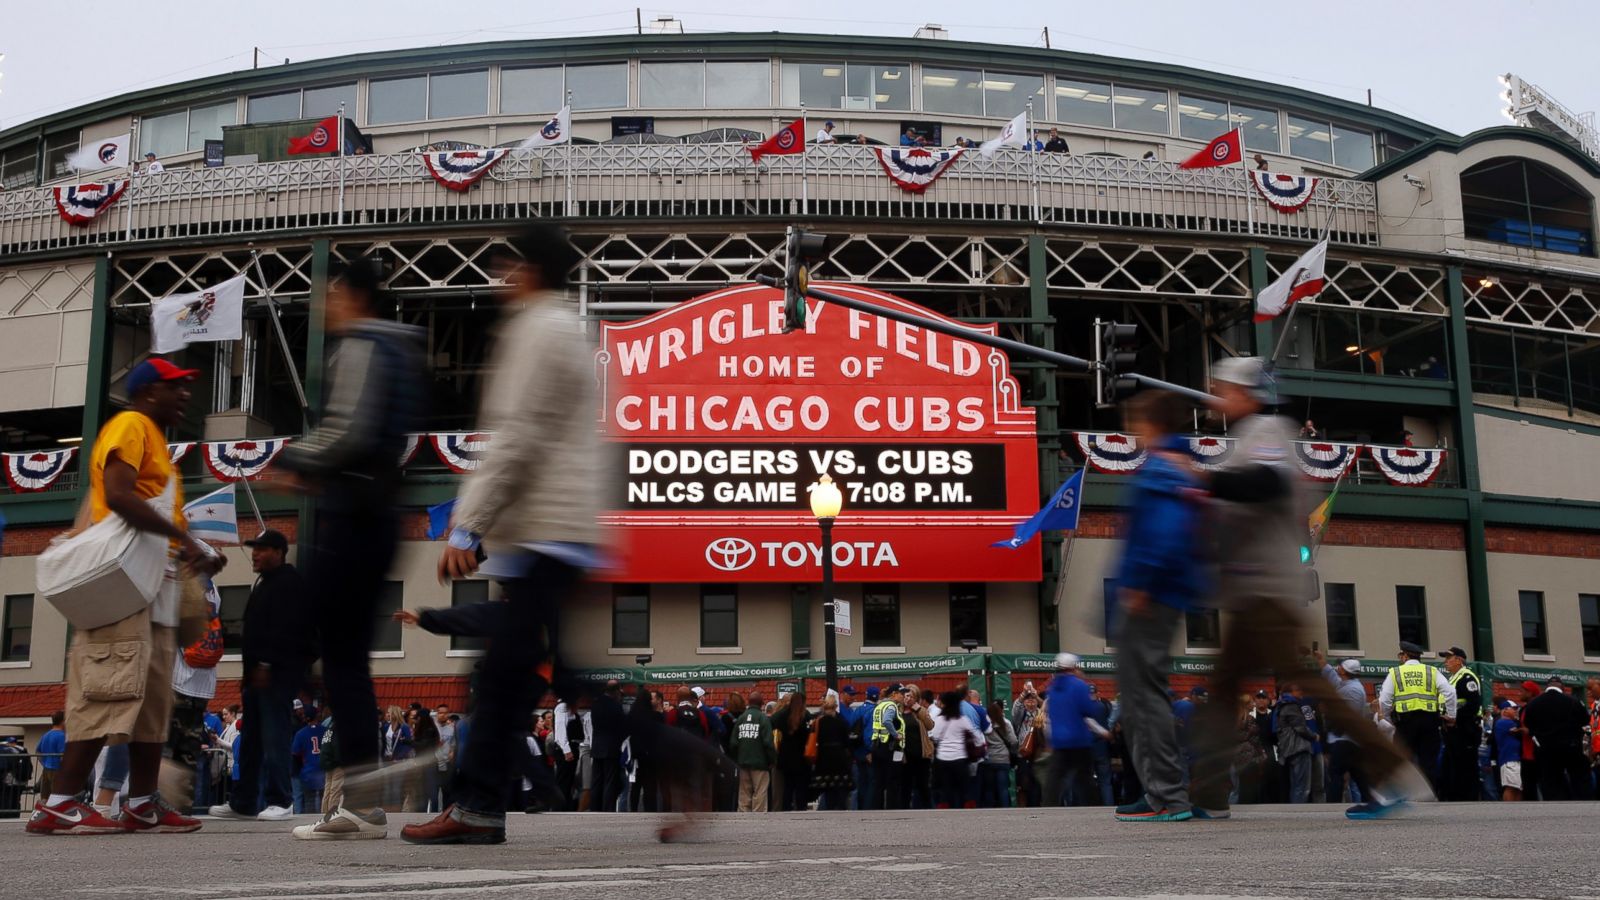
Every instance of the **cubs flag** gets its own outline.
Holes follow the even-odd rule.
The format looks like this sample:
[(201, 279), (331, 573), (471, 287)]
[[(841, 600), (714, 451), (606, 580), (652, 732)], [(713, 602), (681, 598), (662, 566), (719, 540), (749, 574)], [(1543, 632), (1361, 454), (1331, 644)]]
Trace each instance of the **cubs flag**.
[(1020, 113), (1005, 126), (998, 137), (982, 143), (980, 150), (981, 155), (986, 159), (991, 157), (999, 148), (1008, 146), (1022, 148), (1026, 146), (1027, 140), (1027, 134), (1026, 111)]
[(156, 354), (179, 351), (192, 342), (237, 340), (242, 338), (242, 314), (244, 299), (245, 276), (241, 274), (210, 288), (192, 293), (172, 295), (154, 302), (151, 307), (152, 347)]
[(753, 162), (758, 161), (765, 155), (785, 155), (803, 152), (805, 146), (804, 121), (798, 118), (761, 143), (750, 148)]
[(333, 115), (322, 120), (307, 134), (301, 137), (289, 139), (288, 150), (289, 155), (317, 154), (334, 151), (338, 140), (339, 116)]
[(1077, 529), (1085, 469), (1081, 469), (1061, 486), (1042, 509), (1029, 519), (1017, 525), (1011, 539), (994, 543), (991, 547), (1017, 549), (1028, 543), (1042, 530), (1072, 530)]
[(79, 171), (95, 171), (108, 168), (127, 168), (130, 162), (130, 134), (123, 134), (114, 137), (84, 142), (80, 149), (68, 157), (68, 165)]
[(536, 132), (521, 143), (517, 149), (530, 149), (570, 142), (570, 107), (564, 105), (557, 114)]
[(240, 537), (237, 519), (237, 507), (234, 483), (230, 483), (185, 505), (183, 509), (190, 535), (199, 539), (220, 543), (239, 543)]
[(1180, 164), (1179, 168), (1185, 169), (1208, 168), (1242, 163), (1242, 129), (1235, 129), (1214, 139), (1204, 148)]
[(1260, 322), (1274, 319), (1294, 302), (1316, 296), (1326, 285), (1325, 266), (1328, 243), (1326, 237), (1296, 260), (1294, 264), (1256, 297), (1255, 321)]

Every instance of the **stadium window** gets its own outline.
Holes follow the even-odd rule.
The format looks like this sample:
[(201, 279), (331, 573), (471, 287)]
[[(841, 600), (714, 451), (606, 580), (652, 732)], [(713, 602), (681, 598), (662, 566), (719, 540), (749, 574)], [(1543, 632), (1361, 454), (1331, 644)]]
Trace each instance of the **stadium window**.
[(245, 611), (251, 591), (251, 586), (247, 585), (218, 586), (220, 602), (218, 614), (223, 632), (225, 653), (237, 654), (242, 651), (243, 623)]
[(357, 85), (353, 83), (307, 88), (304, 92), (301, 115), (304, 118), (324, 118), (338, 113), (342, 103), (347, 118), (353, 117), (356, 110), (356, 99)]
[(1355, 592), (1355, 585), (1348, 583), (1327, 583), (1324, 588), (1329, 649), (1337, 650), (1359, 650), (1359, 642)]
[(139, 124), (139, 154), (141, 158), (147, 153), (154, 153), (159, 157), (175, 155), (186, 152), (188, 136), (188, 109), (160, 115), (144, 117)]
[(1171, 129), (1168, 92), (1164, 90), (1154, 90), (1130, 87), (1118, 84), (1113, 86), (1114, 128), (1125, 130), (1169, 134)]
[(1220, 612), (1216, 608), (1191, 610), (1186, 613), (1186, 644), (1189, 649), (1217, 649), (1221, 647)]
[(845, 109), (848, 97), (846, 67), (843, 63), (783, 63), (780, 72), (780, 102), (783, 107), (796, 108), (803, 104), (809, 109)]
[(208, 106), (191, 108), (189, 115), (187, 149), (192, 150), (202, 150), (206, 140), (222, 140), (222, 126), (237, 124), (237, 105), (235, 101), (230, 100), (225, 102)]
[(1035, 118), (1045, 115), (1044, 92), (1044, 78), (1039, 75), (1003, 73), (985, 71), (982, 83), (985, 114), (991, 117), (1011, 119), (1025, 110), (1029, 100), (1033, 100), (1033, 114)]
[(1276, 109), (1257, 108), (1231, 103), (1230, 112), (1231, 125), (1243, 128), (1244, 145), (1246, 149), (1273, 153), (1282, 153), (1279, 113)]
[(769, 61), (723, 61), (705, 63), (705, 106), (709, 108), (766, 108), (771, 106), (771, 65)]
[(650, 646), (650, 598), (648, 585), (620, 585), (613, 586), (613, 602), (611, 648), (646, 648)]
[(1362, 131), (1335, 125), (1331, 129), (1334, 159), (1336, 165), (1359, 172), (1370, 168), (1376, 163), (1374, 138), (1370, 132)]
[(802, 102), (811, 109), (907, 110), (911, 108), (909, 67), (904, 65), (828, 62), (809, 63), (787, 62), (780, 67), (780, 106), (797, 108)]
[(871, 94), (872, 100), (868, 108), (876, 110), (910, 111), (911, 107), (911, 81), (909, 65), (882, 65), (850, 64), (847, 69), (853, 96), (861, 75), (866, 72), (870, 74)]
[[(489, 582), (485, 580), (454, 580), (451, 585), (451, 608), (489, 602)], [(488, 638), (480, 636), (450, 635), (450, 651), (486, 651), (488, 646)]]
[(704, 63), (700, 61), (688, 62), (641, 62), (639, 66), (639, 104), (641, 108), (701, 108), (705, 101), (705, 78)]
[(737, 585), (703, 585), (701, 589), (700, 629), (700, 647), (707, 648), (738, 647), (738, 608)]
[(465, 71), (430, 75), (428, 87), (428, 119), (436, 119), (481, 116), (487, 114), (488, 94), (488, 70)]
[(369, 85), (367, 120), (369, 124), (375, 125), (424, 120), (427, 110), (428, 78), (424, 75), (371, 81)]
[(48, 180), (72, 175), (74, 171), (68, 163), (68, 158), (77, 151), (80, 145), (78, 132), (76, 130), (47, 136), (45, 140), (45, 172)]
[(1528, 159), (1501, 157), (1484, 161), (1464, 171), (1460, 178), (1465, 234), (1469, 238), (1572, 254), (1593, 255), (1593, 197), (1557, 171)]
[(372, 645), (372, 651), (396, 652), (402, 650), (402, 624), (393, 619), (393, 614), (403, 609), (403, 583), (399, 581), (384, 581), (374, 615), (374, 639)]
[(5, 595), (3, 610), (0, 610), (0, 662), (24, 662), (30, 659), (34, 601), (34, 595), (30, 594)]
[(1600, 657), (1600, 594), (1579, 594), (1580, 623), (1585, 657)]
[(1290, 154), (1293, 156), (1331, 164), (1333, 160), (1331, 126), (1329, 122), (1313, 120), (1291, 114), (1287, 118)]
[(986, 585), (981, 583), (950, 584), (949, 597), (950, 647), (963, 647), (962, 642), (968, 640), (976, 641), (978, 646), (988, 646)]
[(1543, 655), (1548, 653), (1548, 635), (1544, 604), (1544, 593), (1539, 591), (1518, 591), (1523, 649), (1525, 654)]
[(901, 615), (898, 585), (892, 584), (863, 585), (862, 598), (862, 615), (861, 630), (863, 647), (901, 647)]
[(610, 63), (584, 66), (567, 66), (566, 71), (566, 83), (572, 97), (572, 109), (580, 109), (628, 108), (628, 63)]
[(1424, 586), (1400, 585), (1395, 587), (1399, 639), (1402, 641), (1414, 643), (1425, 647), (1429, 645), (1426, 605), (1426, 590)]
[(1105, 128), (1113, 128), (1113, 120), (1110, 84), (1069, 80), (1058, 77), (1055, 81), (1056, 116), (1058, 121), (1074, 124)]
[(500, 100), (499, 109), (502, 114), (531, 114), (554, 115), (564, 104), (564, 73), (561, 66), (549, 67), (502, 69), (500, 77)]
[(983, 115), (982, 71), (978, 70), (949, 69), (924, 66), (922, 77), (922, 109), (926, 111), (960, 115), (979, 116)]
[(301, 117), (302, 93), (298, 90), (254, 96), (247, 98), (246, 121), (250, 124), (256, 124), (295, 120)]
[(1179, 122), (1179, 132), (1182, 137), (1193, 140), (1210, 141), (1235, 127), (1228, 116), (1228, 104), (1222, 101), (1201, 98), (1180, 94), (1178, 100)]
[(10, 147), (0, 154), (0, 189), (12, 190), (32, 186), (37, 182), (37, 155), (34, 145), (30, 144)]

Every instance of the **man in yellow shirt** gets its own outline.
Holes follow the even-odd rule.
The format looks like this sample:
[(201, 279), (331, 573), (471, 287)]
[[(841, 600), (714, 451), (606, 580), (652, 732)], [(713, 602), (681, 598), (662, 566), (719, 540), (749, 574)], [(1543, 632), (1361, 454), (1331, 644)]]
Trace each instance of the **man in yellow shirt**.
[[(175, 657), (178, 605), (175, 575), (170, 577), (152, 606), (112, 625), (76, 631), (69, 651), (66, 725), (69, 736), (51, 795), (39, 802), (26, 830), (35, 834), (98, 834), (131, 831), (180, 833), (199, 830), (201, 822), (182, 815), (155, 790), (172, 707), (171, 675)], [(224, 563), (188, 535), (183, 515), (180, 477), (172, 465), (163, 429), (179, 423), (190, 396), (189, 384), (197, 373), (154, 357), (133, 368), (125, 381), (131, 408), (112, 417), (101, 430), (87, 459), (89, 478), (89, 520), (96, 523), (114, 511), (137, 530), (162, 534), (170, 538), (177, 562), (211, 575)], [(103, 745), (129, 743), (130, 769), (129, 797), (115, 821), (77, 799)]]

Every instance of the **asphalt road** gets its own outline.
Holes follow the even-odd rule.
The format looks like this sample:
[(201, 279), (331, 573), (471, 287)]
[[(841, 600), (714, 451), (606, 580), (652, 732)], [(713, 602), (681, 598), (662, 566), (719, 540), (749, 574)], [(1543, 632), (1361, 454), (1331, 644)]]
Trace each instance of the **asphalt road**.
[(1419, 805), (1401, 819), (1349, 823), (1335, 806), (1248, 807), (1230, 821), (1123, 825), (1100, 809), (724, 815), (708, 817), (689, 842), (664, 845), (654, 839), (660, 817), (644, 814), (512, 815), (508, 843), (492, 847), (416, 847), (398, 840), (398, 823), (427, 817), (392, 816), (388, 840), (351, 843), (312, 843), (293, 840), (286, 825), (211, 821), (196, 835), (27, 837), (18, 822), (0, 822), (0, 897), (191, 898), (538, 897), (674, 900), (678, 898), (777, 898), (901, 900), (1052, 900), (1077, 897), (1306, 897), (1461, 898), (1600, 897), (1600, 803)]

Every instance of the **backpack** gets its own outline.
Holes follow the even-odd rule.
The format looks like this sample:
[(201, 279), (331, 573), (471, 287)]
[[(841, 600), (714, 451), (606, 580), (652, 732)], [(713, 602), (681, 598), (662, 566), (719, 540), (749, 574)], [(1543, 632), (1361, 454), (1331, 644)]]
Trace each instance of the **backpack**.
[(224, 654), (224, 637), (220, 617), (212, 616), (207, 626), (207, 631), (201, 639), (183, 649), (184, 662), (193, 669), (213, 669), (219, 664)]
[(691, 705), (683, 704), (676, 707), (675, 724), (679, 728), (689, 732), (699, 739), (704, 740), (708, 737), (708, 730), (701, 716), (700, 711)]
[(571, 712), (569, 720), (566, 726), (566, 735), (568, 743), (575, 748), (584, 741), (585, 737), (583, 722), (579, 715), (575, 712)]

